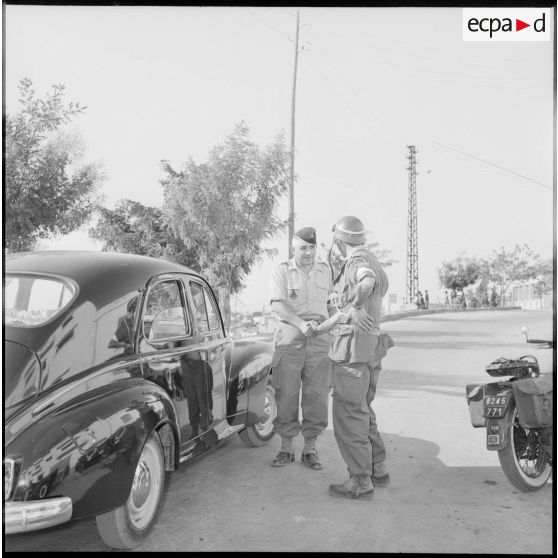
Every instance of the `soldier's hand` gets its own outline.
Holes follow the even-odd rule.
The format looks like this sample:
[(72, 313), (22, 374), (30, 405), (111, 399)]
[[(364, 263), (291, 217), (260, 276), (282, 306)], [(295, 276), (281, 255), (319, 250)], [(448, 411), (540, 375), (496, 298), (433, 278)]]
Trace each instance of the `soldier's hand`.
[(364, 308), (357, 309), (352, 306), (349, 313), (350, 318), (350, 322), (356, 325), (362, 329), (366, 331), (371, 331), (374, 329), (375, 325), (374, 319), (368, 314)]
[(315, 336), (317, 333), (317, 323), (312, 321), (307, 321), (301, 328), (302, 333), (306, 336), (309, 337)]
[(312, 319), (309, 323), (312, 329), (312, 331), (311, 335), (314, 336), (318, 335), (318, 330), (319, 324), (317, 321), (313, 320)]

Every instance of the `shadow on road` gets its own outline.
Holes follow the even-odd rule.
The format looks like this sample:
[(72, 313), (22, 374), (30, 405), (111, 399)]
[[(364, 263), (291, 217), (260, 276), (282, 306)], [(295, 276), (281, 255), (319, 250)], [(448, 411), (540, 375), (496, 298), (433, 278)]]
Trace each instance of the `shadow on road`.
[[(226, 441), (203, 459), (184, 465), (172, 475), (167, 489), (166, 500), (156, 527), (148, 539), (137, 549), (143, 551), (183, 551), (446, 552), (492, 552), (493, 526), (498, 525), (498, 552), (549, 552), (551, 548), (551, 485), (534, 494), (521, 494), (511, 486), (499, 467), (447, 467), (438, 458), (440, 447), (429, 441), (387, 433), (383, 434), (388, 449), (391, 484), (385, 488), (377, 488), (372, 503), (331, 498), (326, 491), (329, 483), (342, 481), (347, 472), (330, 429), (320, 439), (320, 456), (325, 466), (322, 471), (312, 471), (301, 465), (298, 447), (296, 463), (280, 469), (269, 467), (279, 446), (277, 437), (268, 447), (247, 449), (237, 437)], [(90, 519), (39, 532), (7, 537), (5, 541), (5, 551), (108, 551), (96, 531), (94, 520)], [(516, 526), (526, 522), (540, 526), (526, 538)]]

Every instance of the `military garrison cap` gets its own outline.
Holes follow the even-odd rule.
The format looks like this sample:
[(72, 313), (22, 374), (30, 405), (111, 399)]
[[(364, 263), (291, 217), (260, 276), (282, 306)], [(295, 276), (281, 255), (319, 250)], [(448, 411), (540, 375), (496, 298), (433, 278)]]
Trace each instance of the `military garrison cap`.
[(314, 228), (310, 227), (304, 227), (297, 231), (295, 235), (306, 242), (310, 244), (317, 244), (316, 237), (316, 232)]

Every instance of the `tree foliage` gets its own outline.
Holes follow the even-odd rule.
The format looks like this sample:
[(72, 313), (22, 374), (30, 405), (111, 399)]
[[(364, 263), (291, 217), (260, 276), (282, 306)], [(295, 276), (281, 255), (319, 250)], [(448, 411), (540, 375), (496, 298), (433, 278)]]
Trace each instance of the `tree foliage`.
[(507, 251), (502, 247), (498, 250), (494, 250), (490, 256), (485, 260), (484, 272), (489, 279), (497, 286), (499, 292), (500, 304), (504, 304), (506, 294), (510, 286), (517, 281), (524, 281), (535, 277), (539, 274), (540, 270), (544, 270), (544, 265), (541, 261), (539, 256), (532, 251), (526, 244), (518, 245), (516, 244), (511, 251)]
[(543, 261), (537, 258), (537, 259), (532, 266), (532, 275), (535, 279), (534, 290), (541, 301), (541, 308), (542, 306), (542, 300), (545, 294), (549, 293), (552, 289), (553, 279), (552, 275), (553, 271), (552, 261)]
[(182, 241), (175, 235), (170, 227), (162, 210), (155, 207), (144, 206), (140, 203), (129, 199), (119, 200), (113, 210), (102, 207), (97, 208), (98, 219), (96, 225), (89, 230), (90, 237), (103, 242), (103, 250), (137, 254), (170, 260), (193, 268), (199, 271), (195, 250), (187, 249)]
[(443, 262), (442, 268), (438, 270), (441, 285), (447, 289), (449, 289), (463, 292), (466, 287), (475, 283), (478, 279), (481, 273), (482, 264), (474, 258), (469, 258), (461, 255), (457, 258), (448, 262)]
[(248, 127), (241, 121), (223, 143), (213, 148), (206, 163), (196, 164), (191, 157), (179, 171), (175, 171), (167, 160), (162, 162), (166, 176), (162, 181), (164, 200), (163, 208), (173, 231), (183, 242), (188, 249), (197, 251), (198, 263), (204, 274), (217, 289), (226, 324), (230, 324), (230, 294), (239, 292), (244, 286), (246, 276), (258, 260), (265, 255), (273, 255), (276, 251), (265, 248), (265, 243), (285, 227), (285, 223), (276, 216), (279, 199), (288, 189), (288, 153), (285, 147), (283, 135), (279, 135), (271, 145), (262, 150), (250, 141)]
[(45, 99), (36, 98), (31, 79), (25, 78), (18, 85), (21, 111), (14, 115), (6, 115), (5, 128), (5, 203), (8, 210), (5, 215), (5, 247), (9, 252), (31, 250), (37, 243), (38, 239), (57, 234), (66, 234), (76, 229), (86, 221), (98, 201), (97, 188), (102, 177), (96, 164), (80, 164), (83, 154), (83, 147), (79, 138), (66, 132), (62, 127), (87, 108), (71, 101), (67, 106), (63, 102), (65, 86), (53, 85), (51, 93), (47, 93)]

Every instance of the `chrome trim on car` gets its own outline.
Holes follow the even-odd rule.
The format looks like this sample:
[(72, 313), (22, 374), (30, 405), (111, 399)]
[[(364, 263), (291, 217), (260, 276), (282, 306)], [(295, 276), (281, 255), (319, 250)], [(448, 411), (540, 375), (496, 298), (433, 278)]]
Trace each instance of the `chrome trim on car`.
[(14, 534), (38, 530), (54, 526), (69, 521), (72, 515), (72, 501), (68, 496), (37, 501), (5, 502), (4, 513), (4, 525), (6, 534)]

